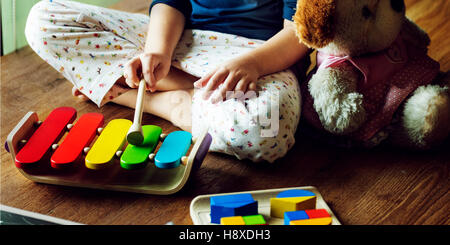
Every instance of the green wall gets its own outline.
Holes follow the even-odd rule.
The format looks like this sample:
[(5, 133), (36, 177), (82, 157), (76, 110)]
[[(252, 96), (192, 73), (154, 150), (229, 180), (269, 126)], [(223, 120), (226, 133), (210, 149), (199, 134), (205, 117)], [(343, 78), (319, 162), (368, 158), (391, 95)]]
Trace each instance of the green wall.
[[(16, 26), (16, 41), (14, 41), (13, 21), (14, 17), (13, 4), (14, 0), (0, 0), (2, 29), (2, 41), (3, 55), (10, 53), (27, 45), (28, 45), (25, 37), (24, 32), (26, 22), (28, 14), (30, 10), (34, 4), (41, 0), (15, 0), (16, 4), (15, 12)], [(111, 5), (121, 0), (77, 0), (75, 1), (86, 3), (93, 4), (106, 7)]]

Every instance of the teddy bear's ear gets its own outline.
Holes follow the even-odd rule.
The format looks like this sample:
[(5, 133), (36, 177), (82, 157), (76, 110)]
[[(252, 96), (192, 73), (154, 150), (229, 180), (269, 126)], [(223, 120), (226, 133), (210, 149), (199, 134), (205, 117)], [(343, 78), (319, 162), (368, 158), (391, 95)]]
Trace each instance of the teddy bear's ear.
[(294, 21), (296, 25), (297, 35), (301, 41), (301, 42), (311, 48), (321, 48), (325, 46), (333, 40), (335, 31), (334, 22), (334, 17), (336, 9), (336, 0), (298, 0), (296, 13), (294, 16)]

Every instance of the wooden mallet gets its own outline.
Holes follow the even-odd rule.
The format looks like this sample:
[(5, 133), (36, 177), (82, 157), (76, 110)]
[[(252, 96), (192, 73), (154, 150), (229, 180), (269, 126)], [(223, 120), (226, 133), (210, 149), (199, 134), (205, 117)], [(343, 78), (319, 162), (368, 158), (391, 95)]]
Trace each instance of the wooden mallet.
[(127, 140), (129, 144), (136, 145), (140, 145), (143, 143), (144, 139), (142, 129), (142, 124), (141, 126), (142, 120), (143, 108), (144, 98), (146, 83), (144, 79), (142, 79), (139, 84), (138, 93), (137, 95), (135, 111), (133, 123), (129, 130), (127, 134)]

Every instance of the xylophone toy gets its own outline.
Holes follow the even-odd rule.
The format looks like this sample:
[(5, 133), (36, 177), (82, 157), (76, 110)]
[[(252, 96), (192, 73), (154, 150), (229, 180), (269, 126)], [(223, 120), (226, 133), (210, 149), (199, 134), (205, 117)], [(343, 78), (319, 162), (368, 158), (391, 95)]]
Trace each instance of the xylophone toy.
[(110, 190), (166, 195), (179, 191), (186, 183), (191, 172), (199, 168), (209, 149), (212, 139), (206, 130), (195, 140), (189, 132), (183, 131), (175, 131), (167, 135), (163, 134), (160, 127), (153, 125), (142, 125), (143, 142), (139, 145), (127, 144), (126, 136), (133, 122), (126, 119), (112, 119), (103, 129), (104, 119), (103, 114), (95, 113), (87, 113), (83, 115), (74, 123), (77, 116), (76, 109), (69, 107), (61, 107), (53, 110), (43, 122), (39, 121), (36, 112), (28, 112), (10, 133), (4, 148), (10, 153), (17, 168), (25, 177), (33, 181), (42, 183)]

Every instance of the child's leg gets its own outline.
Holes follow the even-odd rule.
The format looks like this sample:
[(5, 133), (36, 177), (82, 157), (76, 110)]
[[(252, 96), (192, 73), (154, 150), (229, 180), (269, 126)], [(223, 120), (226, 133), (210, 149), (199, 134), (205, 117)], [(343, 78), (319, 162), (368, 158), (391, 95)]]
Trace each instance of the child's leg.
[[(184, 130), (191, 132), (191, 114), (193, 89), (189, 89), (185, 90), (178, 90), (161, 92), (147, 93), (145, 95), (144, 112), (152, 114), (167, 120)], [(113, 99), (112, 102), (131, 108), (135, 108), (135, 104), (137, 96), (137, 89), (132, 89)]]
[(300, 117), (301, 105), (301, 98), (297, 79), (291, 71), (287, 70), (260, 78), (255, 96), (245, 100), (232, 99), (216, 104), (211, 103), (202, 99), (202, 94), (199, 90), (194, 94), (192, 104), (192, 132), (194, 136), (200, 133), (203, 129), (208, 128), (213, 140), (210, 150), (226, 153), (235, 156), (239, 159), (249, 159), (256, 162), (261, 161), (272, 162), (284, 156), (295, 143), (295, 134)]
[[(192, 133), (195, 137), (207, 127), (213, 139), (210, 150), (234, 155), (239, 159), (249, 159), (253, 161), (267, 161), (272, 162), (284, 156), (295, 143), (294, 137), (300, 117), (301, 101), (297, 78), (291, 71), (287, 70), (260, 78), (258, 82), (256, 96), (243, 101), (232, 99), (216, 104), (211, 103), (202, 99), (202, 90), (195, 90), (192, 100)], [(173, 65), (182, 70), (199, 77), (204, 75), (225, 61), (232, 59), (264, 43), (264, 41), (249, 39), (233, 35), (201, 30), (185, 30), (174, 52), (174, 60)], [(178, 105), (178, 109), (185, 106)]]
[[(193, 88), (193, 83), (199, 78), (180, 70), (172, 66), (167, 76), (159, 81), (156, 85), (156, 91), (164, 91), (185, 90)], [(125, 82), (125, 77), (120, 77), (116, 83), (116, 85), (124, 87), (129, 87)], [(79, 96), (83, 99), (89, 99), (83, 95), (76, 87), (72, 90), (73, 96)], [(117, 102), (113, 98), (112, 102)]]
[(25, 32), (28, 42), (35, 52), (57, 70), (63, 74), (76, 88), (99, 106), (128, 90), (120, 86), (115, 86), (116, 81), (123, 75), (122, 68), (127, 61), (142, 51), (145, 43), (146, 27), (148, 16), (140, 14), (134, 14), (68, 1), (55, 0), (51, 1), (42, 1), (36, 4), (31, 10), (28, 18)]
[(172, 66), (167, 76), (156, 83), (156, 91), (167, 91), (180, 90), (193, 89), (193, 84), (196, 80), (200, 79), (199, 78), (189, 74), (176, 68)]
[[(158, 116), (171, 122), (182, 129), (187, 131), (191, 131), (191, 113), (193, 89), (193, 84), (198, 78), (172, 67), (167, 77), (166, 77), (158, 82), (156, 88), (158, 92), (153, 93), (147, 92), (145, 95), (144, 113), (145, 112)], [(112, 102), (115, 103), (132, 108), (135, 108), (135, 104), (137, 96), (137, 89), (132, 89), (113, 99)]]

